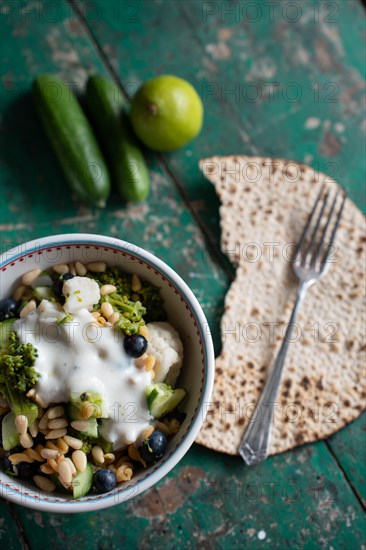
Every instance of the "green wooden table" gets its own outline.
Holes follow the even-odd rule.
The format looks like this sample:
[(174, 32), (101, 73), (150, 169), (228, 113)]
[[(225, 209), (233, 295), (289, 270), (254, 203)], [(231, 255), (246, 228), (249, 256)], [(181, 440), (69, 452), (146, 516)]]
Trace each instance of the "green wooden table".
[[(256, 154), (300, 160), (335, 177), (347, 188), (356, 205), (365, 210), (365, 114), (362, 103), (365, 91), (364, 8), (359, 0), (318, 1), (172, 1), (168, 0), (122, 1), (112, 0), (40, 2), (11, 0), (1, 2), (2, 170), (1, 174), (0, 221), (2, 251), (35, 237), (65, 232), (92, 232), (124, 238), (155, 252), (183, 276), (201, 302), (212, 329), (217, 353), (220, 349), (219, 324), (224, 297), (234, 273), (219, 247), (219, 204), (212, 186), (200, 176), (198, 159), (215, 154)], [(240, 458), (225, 456), (194, 445), (178, 466), (155, 488), (109, 510), (75, 516), (41, 513), (0, 501), (0, 548), (99, 548), (251, 548), (365, 548), (365, 416), (327, 440), (269, 459), (258, 467), (245, 468)], [(105, 211), (90, 209), (73, 201), (53, 154), (39, 126), (29, 94), (32, 79), (40, 72), (54, 72), (80, 92), (90, 71), (113, 76), (127, 93), (132, 95), (141, 82), (157, 74), (172, 73), (192, 81), (205, 103), (205, 123), (201, 135), (189, 146), (171, 155), (147, 155), (152, 179), (152, 194), (145, 204), (125, 208), (114, 196)]]

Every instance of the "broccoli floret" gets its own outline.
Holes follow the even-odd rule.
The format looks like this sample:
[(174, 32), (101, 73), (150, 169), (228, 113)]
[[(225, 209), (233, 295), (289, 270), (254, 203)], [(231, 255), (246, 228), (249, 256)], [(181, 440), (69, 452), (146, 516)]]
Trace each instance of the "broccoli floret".
[(34, 368), (35, 361), (38, 354), (37, 351), (32, 344), (21, 344), (16, 332), (11, 332), (9, 336), (9, 342), (7, 353), (0, 355), (0, 388), (6, 383), (10, 387), (24, 393), (36, 384), (40, 375)]
[(160, 293), (160, 288), (153, 285), (149, 283), (144, 282), (141, 289), (138, 294), (139, 294), (142, 304), (146, 308), (146, 313), (144, 319), (146, 323), (155, 322), (161, 322), (166, 321), (167, 315), (165, 310), (163, 300)]
[(104, 302), (108, 302), (112, 305), (113, 309), (120, 314), (120, 318), (116, 324), (116, 326), (122, 330), (125, 334), (130, 335), (137, 333), (140, 327), (141, 326), (145, 325), (144, 316), (146, 314), (146, 310), (142, 305), (140, 301), (133, 302), (125, 296), (121, 296), (116, 292), (101, 298), (100, 304)]
[[(155, 321), (165, 321), (167, 318), (159, 288), (147, 282), (142, 282), (142, 288), (137, 292), (132, 292), (131, 285), (132, 277), (130, 274), (122, 273), (116, 267), (108, 269), (105, 273), (91, 274), (87, 273), (89, 277), (97, 281), (99, 285), (110, 284), (116, 286), (116, 292), (106, 296), (102, 297), (100, 302), (94, 308), (95, 311), (99, 309), (101, 304), (106, 301), (112, 304), (114, 310), (120, 312), (120, 319), (116, 324), (125, 334), (130, 335), (137, 333), (140, 327), (147, 323)], [(131, 300), (132, 295), (139, 298), (136, 302)]]

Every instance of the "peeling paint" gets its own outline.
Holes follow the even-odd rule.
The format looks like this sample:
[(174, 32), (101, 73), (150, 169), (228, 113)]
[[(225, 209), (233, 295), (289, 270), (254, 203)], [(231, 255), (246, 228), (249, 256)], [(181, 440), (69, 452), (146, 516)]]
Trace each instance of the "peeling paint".
[(221, 41), (219, 43), (215, 44), (207, 44), (205, 48), (206, 52), (210, 54), (215, 60), (226, 60), (230, 58), (231, 56), (231, 51), (230, 49), (225, 42)]

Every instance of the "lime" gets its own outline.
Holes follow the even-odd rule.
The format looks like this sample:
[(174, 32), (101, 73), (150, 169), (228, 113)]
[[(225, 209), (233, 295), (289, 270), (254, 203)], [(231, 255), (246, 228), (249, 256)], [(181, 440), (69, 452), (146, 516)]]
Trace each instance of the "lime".
[(133, 100), (131, 110), (131, 122), (136, 133), (143, 143), (151, 149), (159, 151), (172, 151), (185, 145), (197, 135), (201, 129), (203, 116), (203, 104), (196, 91), (190, 83), (180, 78), (169, 75), (163, 75), (152, 79), (141, 86)]

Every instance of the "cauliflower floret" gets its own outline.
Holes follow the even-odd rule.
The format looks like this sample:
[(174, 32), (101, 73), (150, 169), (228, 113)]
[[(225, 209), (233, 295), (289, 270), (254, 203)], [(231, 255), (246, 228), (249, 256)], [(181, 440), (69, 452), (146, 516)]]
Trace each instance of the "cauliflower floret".
[(154, 368), (155, 374), (154, 383), (163, 382), (170, 386), (174, 387), (182, 365), (183, 359), (183, 346), (178, 333), (169, 323), (163, 322), (154, 322), (147, 325), (149, 333), (147, 353), (154, 355), (156, 360)]
[(99, 302), (100, 298), (100, 290), (97, 282), (87, 277), (81, 277), (77, 276), (65, 281), (63, 285), (62, 292), (66, 299), (64, 309), (66, 312), (71, 314), (85, 308), (91, 310), (95, 304)]

